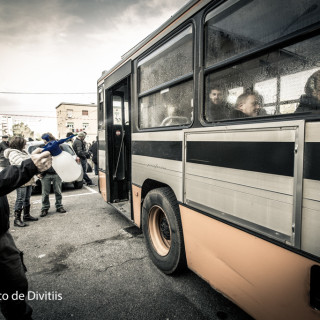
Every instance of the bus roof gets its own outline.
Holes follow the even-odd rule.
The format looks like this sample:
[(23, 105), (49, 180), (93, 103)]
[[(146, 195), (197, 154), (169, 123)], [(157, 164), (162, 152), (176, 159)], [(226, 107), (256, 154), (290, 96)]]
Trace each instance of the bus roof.
[(104, 72), (98, 80), (98, 84), (113, 73), (126, 62), (130, 59), (132, 60), (149, 48), (157, 41), (158, 41), (170, 32), (176, 27), (176, 21), (180, 24), (186, 20), (191, 16), (198, 10), (211, 1), (209, 0), (191, 0), (186, 4), (179, 10), (170, 18), (158, 28), (148, 36), (123, 55), (118, 63), (109, 70)]

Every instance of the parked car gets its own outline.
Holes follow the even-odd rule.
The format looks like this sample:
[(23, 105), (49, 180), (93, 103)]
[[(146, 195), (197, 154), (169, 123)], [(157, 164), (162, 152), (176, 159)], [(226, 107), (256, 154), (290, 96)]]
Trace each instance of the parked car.
[[(29, 141), (31, 142), (27, 142), (26, 149), (29, 155), (30, 154), (37, 148), (42, 148), (46, 145), (41, 141)], [(72, 155), (75, 160), (75, 162), (77, 157), (74, 151), (70, 145), (66, 143), (62, 143), (61, 145), (60, 143), (60, 148), (64, 151), (65, 151)], [(81, 164), (79, 164), (79, 165), (81, 169), (81, 174), (77, 180), (70, 183), (73, 183), (75, 189), (81, 189), (83, 186), (83, 172)], [(34, 191), (41, 190), (41, 180), (38, 179), (36, 183), (38, 184), (34, 187)], [(64, 183), (63, 180), (62, 183)]]

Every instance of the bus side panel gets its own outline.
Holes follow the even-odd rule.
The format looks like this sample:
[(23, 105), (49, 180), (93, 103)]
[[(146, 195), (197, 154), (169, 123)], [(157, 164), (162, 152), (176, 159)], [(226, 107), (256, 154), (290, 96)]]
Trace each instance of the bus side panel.
[(260, 127), (234, 126), (226, 132), (216, 129), (206, 131), (194, 132), (190, 130), (186, 135), (185, 180), (185, 203), (192, 207), (230, 221), (263, 234), (270, 236), (288, 244), (293, 242), (293, 233), (292, 229), (294, 205), (294, 168), (296, 155), (294, 151), (296, 138), (299, 129), (295, 123), (283, 123), (268, 127), (262, 124)]
[(318, 122), (306, 123), (305, 147), (304, 162), (303, 198), (302, 207), (302, 227), (301, 248), (305, 251), (309, 252), (320, 257), (320, 238), (319, 234), (320, 226), (320, 166), (319, 162), (320, 156), (320, 123)]
[(320, 312), (312, 309), (309, 305), (310, 275), (310, 267), (318, 263), (242, 231), (214, 219), (180, 205), (186, 253), (188, 267), (237, 304), (256, 319), (274, 320), (293, 319), (319, 319)]
[(141, 225), (141, 188), (137, 186), (133, 185), (132, 186), (133, 212), (134, 222), (140, 229)]
[(142, 186), (147, 179), (151, 179), (168, 185), (172, 189), (176, 196), (178, 201), (182, 201), (182, 131), (162, 131), (160, 132), (150, 132), (133, 134), (132, 139), (132, 183), (136, 185)]

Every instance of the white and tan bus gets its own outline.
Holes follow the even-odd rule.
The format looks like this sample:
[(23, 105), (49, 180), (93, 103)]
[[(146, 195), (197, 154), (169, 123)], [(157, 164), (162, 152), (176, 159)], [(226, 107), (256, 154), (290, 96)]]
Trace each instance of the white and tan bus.
[(230, 0), (224, 1), (192, 0), (153, 33), (125, 54), (120, 62), (98, 79), (98, 139), (99, 189), (104, 199), (133, 221), (143, 232), (150, 257), (156, 266), (166, 274), (178, 272), (188, 267), (256, 319), (320, 319), (320, 48), (320, 0)]

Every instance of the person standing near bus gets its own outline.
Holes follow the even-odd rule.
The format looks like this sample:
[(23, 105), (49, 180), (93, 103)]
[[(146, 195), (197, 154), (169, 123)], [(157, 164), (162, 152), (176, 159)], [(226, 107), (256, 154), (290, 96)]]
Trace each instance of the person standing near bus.
[[(32, 192), (32, 186), (35, 185), (35, 176), (33, 176), (27, 183), (20, 187), (16, 189), (17, 195), (14, 210), (14, 215), (15, 217), (14, 222), (14, 226), (19, 227), (24, 227), (29, 225), (24, 222), (26, 221), (36, 221), (39, 219), (30, 215), (30, 207), (31, 209), (30, 199)], [(23, 137), (15, 136), (11, 140), (8, 148), (4, 152), (4, 156), (9, 160), (11, 165), (16, 165), (20, 166), (23, 161), (29, 159), (30, 157), (24, 149), (26, 145), (26, 141)], [(20, 218), (23, 210), (23, 220)]]
[[(62, 180), (53, 168), (53, 166), (40, 175), (41, 180), (42, 192), (42, 205), (40, 217), (46, 216), (50, 207), (50, 203), (49, 198), (51, 187), (51, 181), (53, 184), (53, 188), (55, 195), (56, 202), (55, 203), (56, 208), (56, 212), (62, 213), (66, 212), (62, 204)], [(49, 132), (42, 135), (42, 138), (45, 144), (51, 141), (56, 141), (55, 137)]]
[(89, 152), (86, 150), (86, 146), (84, 140), (86, 136), (84, 132), (80, 132), (77, 136), (73, 144), (73, 148), (75, 152), (80, 159), (83, 170), (83, 178), (88, 186), (90, 185), (94, 185), (92, 181), (87, 174), (87, 160), (90, 156)]
[[(32, 152), (31, 159), (23, 160), (20, 165), (9, 166), (0, 172), (0, 289), (1, 297), (8, 297), (8, 299), (0, 299), (1, 312), (6, 319), (31, 319), (32, 309), (25, 301), (28, 291), (28, 282), (25, 273), (26, 269), (23, 263), (22, 256), (22, 252), (18, 250), (12, 237), (9, 231), (9, 220), (10, 210), (7, 197), (6, 195), (27, 182), (36, 174), (45, 170), (52, 166), (52, 157), (48, 151), (41, 153), (41, 149), (39, 148)], [(15, 294), (20, 298), (14, 299), (13, 294)]]
[(0, 144), (0, 171), (1, 171), (5, 168), (10, 165), (10, 163), (8, 159), (4, 157), (4, 150), (8, 148), (9, 148), (9, 144), (8, 139), (9, 137), (7, 135), (3, 135), (2, 138), (2, 142)]
[[(65, 142), (65, 143), (69, 144), (70, 147), (73, 148), (72, 145), (73, 147), (74, 138), (72, 138)], [(74, 135), (74, 133), (72, 132), (68, 132), (66, 135), (67, 138)]]
[(98, 166), (97, 159), (98, 151), (97, 144), (97, 140), (94, 140), (92, 144), (90, 148), (89, 147), (89, 152), (93, 153), (92, 154), (92, 160), (94, 164), (94, 167), (95, 175), (98, 175)]

